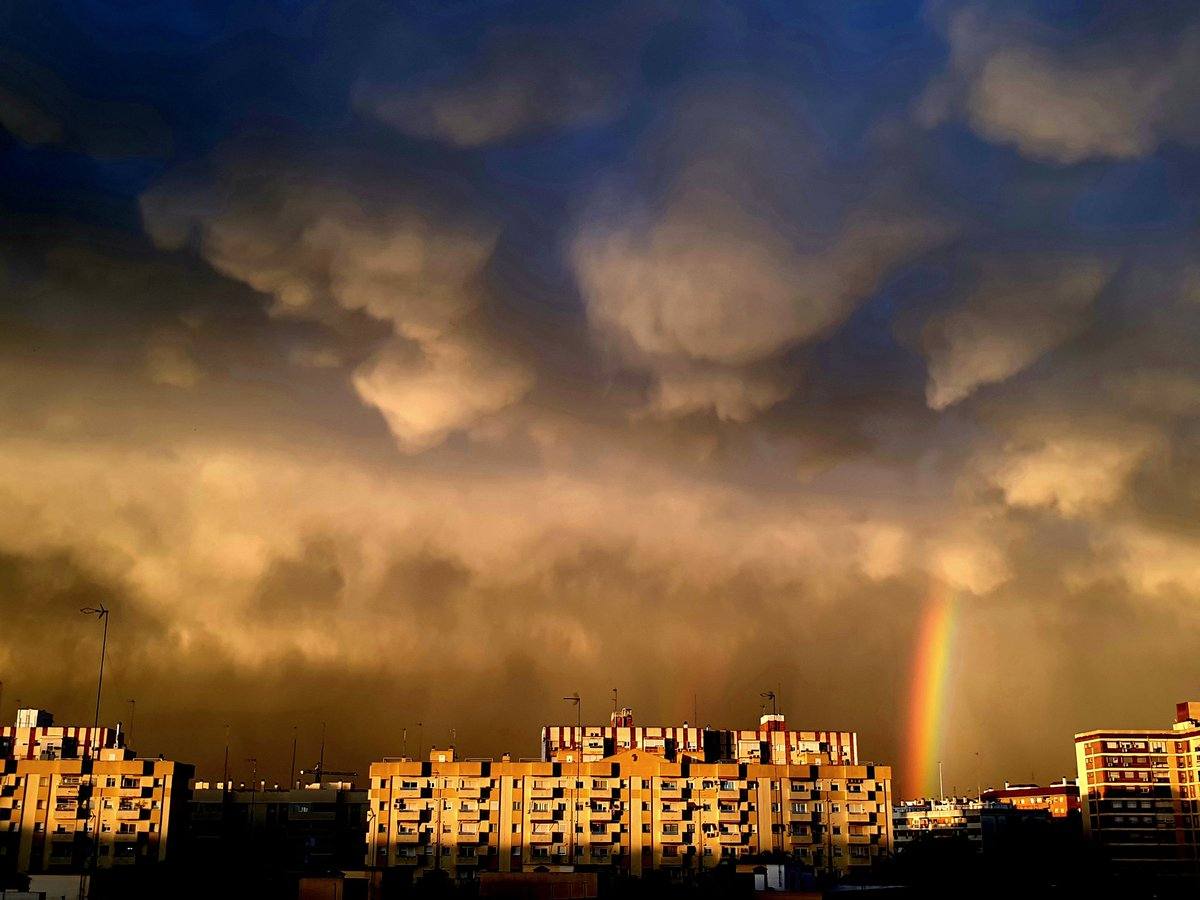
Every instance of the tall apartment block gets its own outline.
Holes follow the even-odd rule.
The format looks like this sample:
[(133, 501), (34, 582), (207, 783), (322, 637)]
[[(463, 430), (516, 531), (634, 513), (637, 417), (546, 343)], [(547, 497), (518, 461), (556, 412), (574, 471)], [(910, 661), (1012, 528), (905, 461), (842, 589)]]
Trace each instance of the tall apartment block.
[(544, 727), (542, 760), (458, 760), (452, 750), (433, 750), (428, 761), (389, 759), (370, 766), (367, 856), (368, 865), (408, 868), (416, 878), (439, 868), (462, 880), (482, 871), (613, 871), (637, 877), (653, 870), (692, 872), (769, 853), (783, 853), (818, 870), (843, 873), (864, 869), (891, 852), (891, 768), (858, 762), (855, 735), (846, 732), (789, 732), (782, 716), (764, 716), (758, 731), (715, 732), (710, 729), (635, 728), (628, 709), (615, 713), (610, 726)]
[(1200, 701), (1177, 703), (1176, 720), (1170, 729), (1088, 731), (1075, 736), (1078, 782), (1085, 834), (1098, 844), (1115, 865), (1128, 871), (1194, 877), (1200, 875), (1200, 733)]
[(99, 836), (95, 864), (99, 869), (164, 861), (172, 844), (171, 824), (185, 815), (192, 767), (171, 761), (137, 758), (125, 745), (120, 729), (54, 726), (52, 716), (42, 710), (20, 710), (16, 726), (0, 727), (0, 871), (27, 873), (73, 872), (92, 864), (93, 837)]

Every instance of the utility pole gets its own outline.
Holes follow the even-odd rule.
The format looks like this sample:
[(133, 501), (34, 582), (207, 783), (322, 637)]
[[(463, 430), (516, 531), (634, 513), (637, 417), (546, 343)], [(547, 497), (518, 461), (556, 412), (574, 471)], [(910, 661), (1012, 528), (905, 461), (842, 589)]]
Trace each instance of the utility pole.
[(230, 731), (230, 725), (226, 722), (225, 727), (224, 761), (223, 766), (223, 791), (228, 793), (229, 787), (229, 753)]
[(938, 767), (939, 789), (939, 797), (943, 802), (945, 799), (943, 781), (943, 765), (941, 760), (938, 760)]

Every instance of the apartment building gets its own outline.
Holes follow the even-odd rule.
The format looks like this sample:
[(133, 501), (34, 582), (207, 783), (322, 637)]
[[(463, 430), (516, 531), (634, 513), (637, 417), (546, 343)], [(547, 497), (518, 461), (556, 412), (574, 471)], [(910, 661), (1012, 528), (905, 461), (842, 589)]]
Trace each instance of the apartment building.
[(1085, 835), (1093, 840), (1117, 867), (1128, 871), (1194, 877), (1200, 873), (1200, 700), (1177, 703), (1175, 722), (1170, 728), (1129, 730), (1101, 729), (1075, 735), (1078, 782)]
[[(461, 880), (483, 871), (615, 871), (637, 877), (655, 869), (683, 874), (780, 851), (820, 871), (846, 873), (867, 868), (891, 852), (891, 773), (889, 767), (830, 760), (830, 756), (801, 764), (737, 760), (708, 762), (656, 743), (656, 729), (644, 730), (649, 742), (598, 758), (560, 740), (549, 760), (459, 760), (451, 749), (431, 751), (429, 760), (391, 759), (370, 766), (367, 854), (368, 865), (408, 868), (416, 878), (438, 868)], [(854, 747), (853, 740), (823, 752), (842, 760), (841, 746)]]
[(363, 835), (366, 825), (367, 791), (354, 789), (352, 784), (324, 782), (290, 790), (278, 787), (255, 790), (252, 786), (226, 790), (222, 784), (197, 783), (192, 793), (188, 823), (188, 853), (196, 862), (215, 859), (243, 862), (249, 861), (291, 872), (328, 871), (360, 867), (363, 860)]
[(978, 799), (961, 797), (951, 797), (938, 799), (923, 798), (903, 801), (893, 808), (893, 829), (895, 850), (899, 854), (916, 844), (931, 841), (958, 841), (980, 852), (983, 848), (983, 814), (986, 809), (999, 804), (988, 804)]
[(786, 763), (800, 765), (823, 763), (857, 765), (857, 734), (844, 731), (789, 731), (784, 715), (772, 714), (762, 716), (757, 730), (733, 730), (694, 727), (685, 722), (682, 726), (634, 726), (632, 708), (626, 707), (613, 712), (610, 723), (605, 726), (547, 725), (542, 728), (542, 761), (556, 760), (582, 746), (582, 761), (597, 761), (627, 750), (642, 750), (658, 754), (669, 760), (688, 758), (706, 762)]
[(138, 758), (124, 745), (120, 729), (96, 729), (52, 726), (52, 717), (43, 711), (22, 710), (16, 726), (2, 729), (4, 756), (0, 756), (0, 871), (27, 873), (71, 872), (90, 865), (94, 838), (99, 835), (95, 864), (101, 869), (165, 861), (173, 843), (171, 825), (185, 816), (192, 767), (171, 761)]

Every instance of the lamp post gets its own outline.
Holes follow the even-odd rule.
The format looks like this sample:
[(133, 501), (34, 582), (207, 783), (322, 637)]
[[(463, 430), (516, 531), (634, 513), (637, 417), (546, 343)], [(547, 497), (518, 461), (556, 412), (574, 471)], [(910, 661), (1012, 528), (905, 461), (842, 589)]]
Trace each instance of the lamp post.
[[(96, 822), (91, 841), (90, 865), (86, 865), (81, 869), (79, 895), (81, 900), (91, 892), (92, 884), (98, 864), (98, 855), (99, 807), (96, 802), (96, 791), (95, 762), (97, 757), (96, 744), (98, 740), (99, 718), (106, 650), (109, 611), (102, 603), (94, 607), (85, 607), (80, 610), (83, 615), (96, 616), (103, 624), (102, 639), (93, 727), (91, 737), (91, 753), (92, 759), (91, 788), (88, 800), (90, 806), (95, 806)], [(86, 835), (92, 818), (90, 809), (84, 826)], [(91, 868), (91, 879), (87, 878), (86, 871)]]
[(251, 767), (252, 771), (251, 792), (251, 799), (249, 821), (249, 843), (252, 859), (255, 826), (257, 775), (257, 758), (247, 758), (246, 761)]
[(577, 724), (576, 731), (578, 742), (575, 746), (576, 773), (571, 792), (571, 820), (568, 845), (569, 859), (573, 871), (575, 864), (575, 836), (577, 811), (578, 783), (581, 773), (582, 739), (581, 716), (581, 697), (577, 690), (570, 696), (562, 698), (563, 700), (574, 704), (577, 714)]

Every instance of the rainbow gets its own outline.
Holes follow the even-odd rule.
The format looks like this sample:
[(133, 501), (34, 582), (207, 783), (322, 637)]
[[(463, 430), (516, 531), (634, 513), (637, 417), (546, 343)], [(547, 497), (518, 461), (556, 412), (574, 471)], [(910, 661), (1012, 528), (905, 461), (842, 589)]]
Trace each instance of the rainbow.
[(957, 600), (946, 588), (935, 591), (926, 606), (919, 628), (918, 639), (915, 649), (910, 693), (906, 759), (908, 767), (903, 787), (909, 797), (935, 794), (937, 763), (942, 746), (950, 651), (953, 641), (957, 615)]

